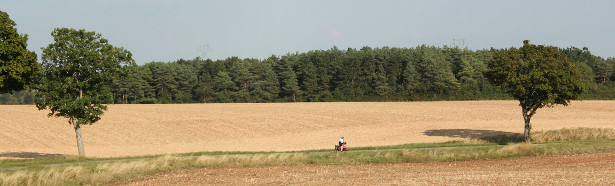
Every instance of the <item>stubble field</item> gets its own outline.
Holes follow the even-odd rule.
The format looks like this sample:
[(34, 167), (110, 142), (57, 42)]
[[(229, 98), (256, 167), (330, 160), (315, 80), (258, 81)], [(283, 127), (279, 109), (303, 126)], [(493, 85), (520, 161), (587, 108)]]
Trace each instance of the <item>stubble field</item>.
[[(374, 103), (284, 103), (262, 104), (180, 104), (158, 105), (111, 105), (100, 121), (94, 125), (82, 127), (86, 155), (90, 157), (110, 157), (206, 151), (286, 151), (331, 148), (340, 136), (345, 136), (350, 146), (377, 146), (429, 142), (441, 142), (464, 138), (474, 138), (479, 136), (509, 133), (521, 133), (523, 129), (523, 121), (517, 101), (450, 101), (448, 102), (396, 102)], [(0, 158), (21, 158), (72, 155), (76, 155), (77, 151), (74, 131), (65, 118), (47, 118), (48, 111), (39, 111), (33, 106), (11, 106), (1, 105), (0, 110)], [(534, 130), (560, 129), (566, 127), (615, 127), (615, 101), (576, 101), (567, 107), (559, 106), (552, 108), (539, 109), (532, 121)]]

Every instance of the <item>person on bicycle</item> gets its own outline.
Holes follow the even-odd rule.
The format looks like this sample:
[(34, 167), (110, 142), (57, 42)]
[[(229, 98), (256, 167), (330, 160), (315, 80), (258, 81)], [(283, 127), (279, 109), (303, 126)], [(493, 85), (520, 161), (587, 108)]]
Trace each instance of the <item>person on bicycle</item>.
[(343, 135), (339, 141), (339, 146), (341, 147), (343, 145), (344, 141), (344, 138)]

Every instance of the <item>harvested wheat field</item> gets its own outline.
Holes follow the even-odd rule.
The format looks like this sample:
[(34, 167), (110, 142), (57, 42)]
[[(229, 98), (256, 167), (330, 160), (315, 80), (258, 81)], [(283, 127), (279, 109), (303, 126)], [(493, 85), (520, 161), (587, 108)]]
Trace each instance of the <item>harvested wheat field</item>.
[(300, 165), (286, 166), (252, 167), (208, 168), (181, 170), (138, 177), (117, 182), (110, 185), (253, 185), (324, 185), (338, 184), (345, 185), (611, 185), (615, 184), (615, 152), (567, 156), (531, 157), (494, 160), (488, 160), (453, 162), (420, 163), (378, 164), (343, 165)]
[[(428, 142), (441, 142), (463, 138), (467, 138), (506, 133), (521, 133), (523, 129), (523, 121), (517, 101), (450, 101), (444, 102), (324, 103), (210, 104), (121, 105), (110, 105), (100, 121), (92, 125), (82, 127), (86, 155), (92, 157), (110, 157), (205, 151), (284, 151), (331, 148), (341, 136), (345, 136), (350, 148), (354, 146), (376, 146)], [(0, 109), (0, 158), (22, 158), (52, 156), (77, 155), (75, 132), (64, 118), (47, 118), (48, 111), (38, 111), (35, 106), (10, 106), (2, 105)], [(532, 120), (533, 130), (559, 129), (566, 127), (615, 127), (615, 101), (575, 101), (569, 107), (540, 108)]]

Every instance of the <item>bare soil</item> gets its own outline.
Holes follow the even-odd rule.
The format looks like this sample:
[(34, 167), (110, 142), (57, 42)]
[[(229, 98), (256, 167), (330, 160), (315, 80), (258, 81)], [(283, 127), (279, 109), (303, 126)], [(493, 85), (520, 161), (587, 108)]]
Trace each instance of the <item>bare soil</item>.
[(566, 156), (532, 157), (496, 160), (488, 160), (453, 162), (422, 163), (378, 164), (344, 165), (310, 165), (255, 167), (209, 168), (181, 170), (138, 177), (111, 184), (114, 185), (248, 185), (328, 185), (332, 184), (351, 185), (488, 185), (615, 185), (615, 152), (606, 153)]
[[(523, 121), (517, 101), (450, 101), (446, 102), (395, 102), (373, 103), (300, 103), (238, 104), (177, 104), (155, 105), (110, 105), (100, 121), (91, 126), (83, 126), (82, 130), (86, 155), (92, 157), (111, 157), (206, 151), (282, 151), (332, 148), (340, 136), (345, 136), (350, 146), (375, 146), (430, 142), (441, 142), (464, 138), (474, 138), (486, 135), (513, 133), (521, 133), (523, 129)], [(0, 158), (18, 158), (51, 157), (77, 154), (75, 133), (65, 118), (47, 118), (48, 111), (38, 111), (35, 106), (13, 106), (1, 105), (0, 110)], [(561, 106), (539, 109), (536, 115), (532, 118), (533, 130), (559, 129), (566, 127), (615, 127), (615, 101), (577, 101), (566, 107)]]

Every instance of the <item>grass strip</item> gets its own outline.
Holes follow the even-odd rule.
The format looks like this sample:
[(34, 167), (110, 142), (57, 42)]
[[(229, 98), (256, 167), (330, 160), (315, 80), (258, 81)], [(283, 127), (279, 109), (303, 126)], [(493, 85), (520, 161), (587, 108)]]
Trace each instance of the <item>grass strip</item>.
[[(147, 156), (118, 157), (114, 158), (90, 158), (68, 157), (49, 157), (29, 159), (8, 159), (0, 160), (0, 169), (15, 167), (26, 167), (30, 168), (43, 167), (50, 165), (80, 163), (107, 161), (153, 159), (162, 157), (166, 155), (151, 155)], [(353, 151), (372, 150), (394, 150), (412, 148), (427, 148), (450, 147), (457, 147), (494, 145), (498, 145), (494, 143), (487, 143), (477, 140), (460, 140), (456, 141), (452, 141), (440, 143), (425, 143), (409, 144), (389, 146), (369, 147), (360, 147), (352, 148)], [(207, 155), (211, 156), (220, 155), (240, 155), (263, 154), (270, 154), (283, 153), (281, 152), (250, 152), (232, 151), (228, 152), (217, 151), (213, 152), (199, 152), (174, 154), (174, 156), (184, 157), (191, 156), (202, 156)], [(321, 149), (319, 150), (312, 150), (298, 151), (282, 152), (285, 153), (302, 153), (325, 152), (331, 152), (333, 149)]]

